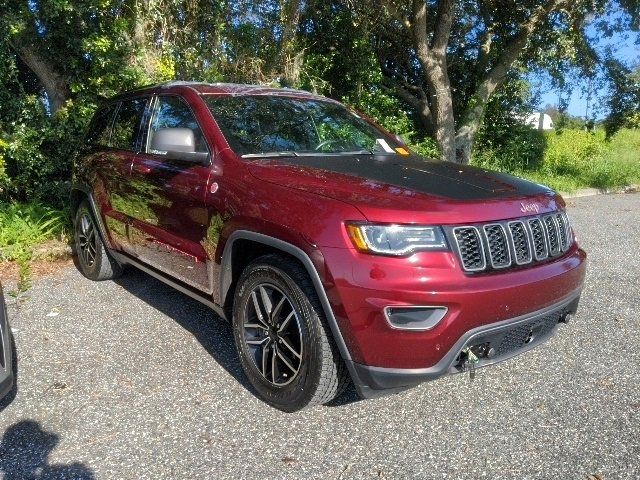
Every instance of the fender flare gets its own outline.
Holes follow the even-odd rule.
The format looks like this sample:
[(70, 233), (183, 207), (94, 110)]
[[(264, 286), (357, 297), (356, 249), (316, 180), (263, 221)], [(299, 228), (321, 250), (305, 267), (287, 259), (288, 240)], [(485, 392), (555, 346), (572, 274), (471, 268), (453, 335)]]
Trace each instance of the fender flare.
[(225, 299), (231, 286), (232, 280), (232, 255), (234, 242), (240, 239), (249, 240), (272, 247), (292, 256), (301, 262), (312, 281), (329, 325), (331, 332), (342, 357), (351, 371), (351, 356), (330, 304), (319, 275), (309, 256), (301, 249), (289, 243), (274, 237), (247, 230), (236, 230), (227, 240), (222, 256), (220, 276), (220, 298)]
[[(71, 188), (71, 192), (70, 197), (72, 197), (74, 191), (80, 192), (81, 194), (88, 202), (96, 221), (101, 238), (108, 249), (113, 250), (113, 247), (107, 234), (107, 231), (104, 225), (103, 219), (92, 192), (90, 188), (86, 185), (78, 183), (74, 183)], [(71, 212), (72, 218), (72, 222), (74, 222), (74, 218), (75, 212)]]

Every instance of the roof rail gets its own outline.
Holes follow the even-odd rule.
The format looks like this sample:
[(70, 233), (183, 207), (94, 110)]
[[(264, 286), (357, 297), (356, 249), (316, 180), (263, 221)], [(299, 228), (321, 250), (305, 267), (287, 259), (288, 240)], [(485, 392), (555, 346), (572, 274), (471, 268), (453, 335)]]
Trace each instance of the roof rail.
[(170, 80), (172, 81), (160, 82), (158, 83), (145, 85), (127, 90), (119, 93), (110, 98), (116, 98), (121, 96), (125, 96), (131, 93), (153, 88), (157, 88), (177, 86), (181, 86), (204, 85), (211, 85), (205, 82), (190, 81), (180, 80)]
[(317, 95), (307, 91), (288, 87), (281, 87), (274, 85), (241, 84), (228, 82), (209, 82), (182, 80), (171, 80), (169, 81), (161, 82), (154, 84), (145, 85), (122, 92), (110, 98), (110, 100), (113, 99), (143, 90), (158, 88), (168, 88), (178, 86), (191, 87), (194, 91), (196, 86), (227, 87), (237, 87), (256, 88), (281, 90), (314, 96), (318, 96)]

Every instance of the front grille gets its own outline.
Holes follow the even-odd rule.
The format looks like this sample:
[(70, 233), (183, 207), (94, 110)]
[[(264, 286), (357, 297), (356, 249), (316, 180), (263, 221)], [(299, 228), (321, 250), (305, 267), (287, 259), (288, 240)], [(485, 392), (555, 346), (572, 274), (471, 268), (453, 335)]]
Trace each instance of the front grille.
[(535, 256), (536, 260), (545, 260), (548, 256), (548, 252), (547, 241), (544, 228), (543, 228), (541, 220), (539, 218), (529, 219), (528, 224), (530, 229), (534, 247)]
[(528, 217), (511, 221), (455, 227), (451, 230), (454, 238), (463, 268), (466, 272), (477, 272), (492, 269), (503, 269), (508, 267), (525, 265), (545, 260), (550, 257), (555, 257), (567, 251), (571, 245), (572, 236), (568, 218), (564, 212), (540, 216)]
[(531, 262), (532, 258), (532, 251), (530, 239), (524, 223), (521, 221), (515, 221), (508, 224), (516, 263), (520, 265)]
[(569, 245), (568, 244), (569, 233), (568, 228), (568, 222), (565, 212), (560, 213), (556, 214), (556, 219), (559, 233), (560, 245), (562, 252), (566, 251)]

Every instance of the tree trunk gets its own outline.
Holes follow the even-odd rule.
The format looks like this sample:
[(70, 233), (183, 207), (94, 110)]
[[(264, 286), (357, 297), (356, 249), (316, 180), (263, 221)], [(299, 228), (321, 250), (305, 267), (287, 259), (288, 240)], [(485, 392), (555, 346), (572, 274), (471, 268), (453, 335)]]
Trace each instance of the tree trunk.
[(487, 92), (484, 96), (476, 94), (470, 100), (470, 106), (465, 113), (460, 126), (455, 136), (455, 150), (456, 162), (467, 165), (470, 161), (475, 137), (482, 124), (487, 103), (491, 94)]
[(18, 54), (20, 58), (36, 76), (45, 90), (49, 104), (51, 114), (53, 114), (62, 107), (70, 95), (69, 89), (64, 77), (60, 74), (43, 58), (31, 47), (23, 46), (11, 41), (10, 44)]
[(401, 78), (394, 78), (393, 72), (383, 72), (399, 96), (415, 109), (427, 133), (434, 137), (440, 149), (443, 159), (465, 164), (470, 162), (475, 137), (482, 123), (488, 102), (495, 91), (504, 81), (508, 72), (527, 45), (528, 40), (539, 24), (547, 20), (550, 12), (559, 10), (569, 4), (569, 0), (547, 0), (536, 8), (519, 26), (519, 30), (505, 45), (504, 49), (492, 63), (491, 51), (493, 47), (494, 25), (488, 23), (480, 46), (475, 72), (481, 77), (466, 110), (461, 117), (460, 127), (456, 132), (451, 87), (449, 79), (446, 52), (455, 15), (456, 0), (435, 0), (436, 16), (434, 21), (428, 22), (428, 3), (433, 9), (433, 3), (422, 0), (412, 0), (412, 23), (404, 18), (391, 0), (379, 0), (386, 11), (391, 13), (395, 21), (409, 29), (416, 56), (421, 65), (428, 96), (422, 89)]
[(426, 99), (425, 100), (419, 101), (416, 110), (419, 119), (423, 127), (426, 134), (431, 137), (435, 139), (436, 132), (433, 115)]
[[(545, 4), (541, 5), (533, 13), (521, 26), (520, 31), (509, 43), (479, 84), (468, 105), (467, 109), (463, 115), (461, 123), (455, 138), (456, 161), (466, 164), (470, 162), (475, 137), (483, 121), (487, 105), (494, 92), (504, 81), (510, 69), (525, 48), (529, 38), (539, 23), (545, 20), (550, 12), (564, 4), (567, 0), (550, 0)], [(491, 45), (490, 41), (483, 46), (487, 49), (484, 54), (488, 54)], [(490, 40), (490, 36), (486, 38)]]
[(451, 87), (448, 72), (446, 50), (449, 39), (455, 4), (453, 0), (439, 0), (435, 30), (430, 43), (427, 31), (427, 15), (426, 2), (422, 0), (413, 0), (413, 37), (416, 54), (422, 66), (426, 82), (428, 87), (430, 110), (434, 127), (435, 139), (441, 151), (441, 158), (448, 161), (456, 161), (455, 146), (455, 125)]
[(467, 125), (462, 125), (458, 130), (455, 139), (456, 163), (467, 164), (470, 162), (473, 145), (475, 138), (475, 131)]
[(300, 0), (280, 0), (280, 7), (281, 10), (280, 19), (282, 26), (282, 40), (280, 56), (280, 66), (283, 72), (283, 79), (285, 86), (294, 87), (298, 84), (304, 56), (304, 50), (296, 51), (296, 43), (297, 31), (303, 6)]
[(442, 159), (448, 161), (456, 161), (455, 138), (455, 123), (452, 98), (449, 78), (446, 68), (446, 60), (443, 53), (442, 58), (433, 59), (428, 63), (432, 64), (426, 73), (429, 80), (429, 91), (431, 102), (431, 112), (433, 119), (435, 140), (440, 148)]

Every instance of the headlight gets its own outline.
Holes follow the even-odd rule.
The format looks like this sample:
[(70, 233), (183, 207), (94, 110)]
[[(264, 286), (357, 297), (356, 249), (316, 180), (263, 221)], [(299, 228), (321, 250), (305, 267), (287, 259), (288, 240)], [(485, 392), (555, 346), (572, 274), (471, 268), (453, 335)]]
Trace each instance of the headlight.
[(447, 245), (442, 228), (438, 226), (390, 225), (382, 225), (357, 223), (347, 224), (347, 230), (351, 239), (358, 250), (369, 253), (402, 256), (416, 251), (433, 250), (447, 250)]

